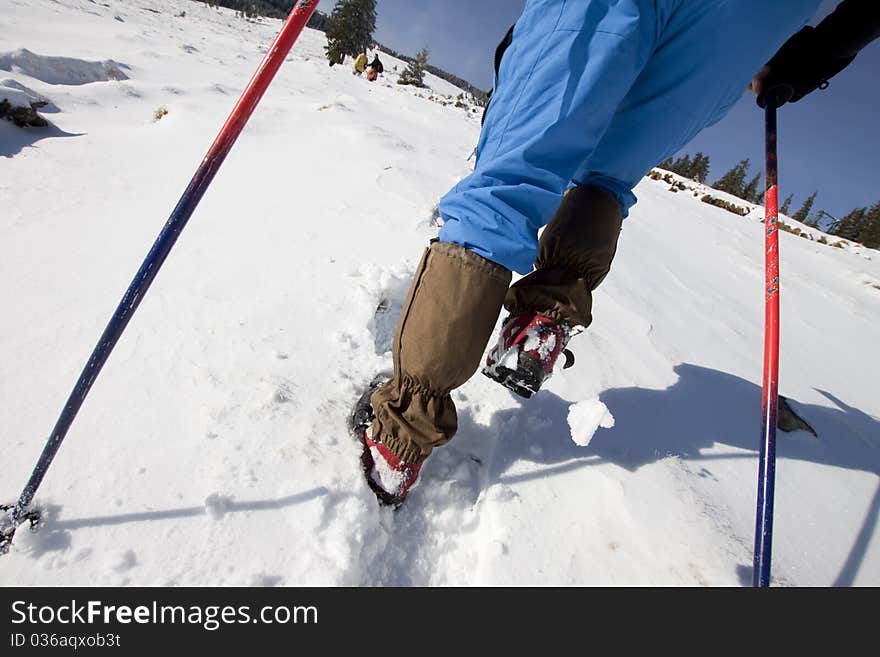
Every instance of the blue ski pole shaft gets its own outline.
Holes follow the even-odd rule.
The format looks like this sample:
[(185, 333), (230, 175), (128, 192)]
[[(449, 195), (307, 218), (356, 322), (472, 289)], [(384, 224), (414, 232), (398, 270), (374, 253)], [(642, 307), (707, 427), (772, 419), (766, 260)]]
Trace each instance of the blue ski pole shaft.
[(766, 262), (765, 287), (765, 317), (764, 366), (762, 396), (762, 437), (760, 445), (754, 557), (753, 568), (753, 587), (768, 587), (770, 582), (776, 458), (775, 452), (778, 394), (778, 376), (780, 329), (779, 314), (779, 290), (780, 286), (778, 236), (778, 181), (776, 108), (779, 100), (772, 96), (766, 100), (765, 116), (766, 130), (765, 254)]
[(28, 509), (49, 467), (95, 380), (175, 243), (244, 126), (318, 4), (318, 0), (299, 0), (291, 12), (238, 101), (170, 216), (116, 309), (74, 387), (29, 479), (11, 513), (12, 528), (0, 547), (0, 553), (7, 551), (13, 530), (28, 516)]

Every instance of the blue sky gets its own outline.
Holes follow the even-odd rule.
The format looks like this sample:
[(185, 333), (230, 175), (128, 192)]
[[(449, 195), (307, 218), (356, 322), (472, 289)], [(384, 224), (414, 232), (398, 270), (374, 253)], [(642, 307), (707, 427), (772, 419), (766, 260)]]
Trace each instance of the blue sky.
[[(793, 212), (813, 190), (819, 192), (814, 209), (823, 209), (838, 218), (852, 209), (880, 201), (880, 131), (878, 127), (880, 100), (880, 44), (880, 39), (867, 47), (850, 67), (832, 80), (830, 89), (815, 92), (796, 104), (789, 104), (779, 111), (780, 196), (794, 195)], [(485, 89), (491, 88), (493, 78), (492, 61), (496, 44), (521, 12), (526, 0), (378, 0), (376, 40), (405, 54), (413, 54), (424, 46), (428, 48), (431, 63)], [(710, 183), (742, 159), (750, 158), (752, 175), (763, 168), (763, 114), (750, 94), (744, 97), (725, 119), (697, 136), (681, 153), (701, 151), (711, 156)], [(834, 9), (839, 0), (823, 0), (813, 24)], [(318, 8), (328, 14), (335, 2), (323, 0)]]

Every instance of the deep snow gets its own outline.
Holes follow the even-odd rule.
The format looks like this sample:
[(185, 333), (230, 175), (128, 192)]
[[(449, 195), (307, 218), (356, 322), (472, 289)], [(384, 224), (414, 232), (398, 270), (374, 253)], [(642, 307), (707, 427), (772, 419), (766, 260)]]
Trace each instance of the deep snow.
[[(526, 402), (479, 375), (456, 392), (461, 434), (426, 463), (420, 485), (398, 513), (379, 508), (359, 472), (358, 449), (344, 430), (350, 405), (376, 372), (390, 367), (390, 336), (422, 247), (436, 232), (431, 219), (437, 199), (469, 169), (480, 113), (448, 102), (461, 91), (429, 75), (426, 91), (394, 85), (394, 58), (383, 57), (387, 74), (374, 84), (322, 58), (323, 34), (306, 29), (218, 175), (92, 391), (36, 499), (49, 510), (47, 524), (36, 536), (23, 532), (0, 566), (2, 584), (439, 585), (456, 584), (737, 585), (750, 583), (760, 415), (763, 263), (761, 208), (744, 218), (699, 202), (702, 191), (669, 192), (667, 183), (645, 179), (636, 190), (640, 201), (626, 221), (613, 271), (596, 295), (593, 326), (570, 343), (578, 362)], [(22, 130), (0, 121), (0, 357), (1, 499), (18, 495), (76, 378), (126, 286), (281, 23), (243, 21), (230, 12), (181, 1), (22, 0), (4, 8), (0, 35), (0, 76), (52, 101), (49, 130)], [(780, 388), (820, 434), (779, 434), (774, 562), (775, 582), (793, 585), (879, 585), (880, 439), (877, 326), (880, 316), (880, 253), (862, 248), (834, 248), (785, 233), (781, 236), (783, 329)], [(126, 76), (82, 83), (96, 63), (109, 62)], [(29, 67), (13, 64), (24, 50)]]

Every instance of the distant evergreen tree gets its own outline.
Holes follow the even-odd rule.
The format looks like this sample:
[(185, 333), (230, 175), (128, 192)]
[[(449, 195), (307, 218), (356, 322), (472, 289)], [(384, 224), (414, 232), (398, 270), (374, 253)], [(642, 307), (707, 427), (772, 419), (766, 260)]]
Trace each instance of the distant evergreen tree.
[(852, 241), (858, 241), (859, 234), (866, 228), (868, 221), (868, 208), (858, 208), (851, 211), (837, 222), (830, 230), (830, 234)]
[(710, 166), (710, 158), (701, 152), (697, 152), (691, 165), (688, 172), (687, 177), (692, 179), (700, 183), (705, 183), (708, 178)]
[(365, 53), (374, 46), (373, 34), (376, 28), (377, 11), (376, 10), (376, 0), (353, 0), (354, 5), (355, 25), (355, 42), (360, 44), (360, 50)]
[(374, 43), (372, 36), (375, 30), (376, 16), (376, 0), (339, 0), (335, 6), (326, 22), (326, 31), (327, 43), (325, 51), (331, 65), (343, 62), (346, 55), (356, 57), (362, 52), (365, 53)]
[(717, 189), (729, 193), (742, 198), (744, 190), (746, 177), (750, 163), (749, 159), (745, 159), (735, 166), (711, 186)]
[(702, 154), (698, 152), (687, 164), (688, 165), (683, 167), (681, 175), (688, 178), (693, 179), (695, 172), (696, 167), (700, 164), (701, 156)]
[(320, 11), (316, 10), (310, 18), (307, 24), (307, 28), (315, 29), (324, 32), (327, 30), (327, 26), (328, 16)]
[(398, 80), (398, 84), (411, 85), (420, 87), (424, 85), (423, 79), (425, 69), (427, 65), (428, 55), (428, 50), (424, 48), (418, 52), (413, 60), (409, 63), (407, 67), (400, 75)]
[(789, 211), (793, 198), (793, 194), (790, 194), (785, 200), (782, 205), (779, 209), (779, 213), (782, 214), (788, 215)]
[(673, 172), (686, 177), (692, 165), (691, 156), (688, 154), (675, 161), (673, 165)]
[(743, 190), (742, 197), (745, 200), (756, 204), (760, 203), (763, 198), (763, 191), (759, 196), (758, 188), (761, 178), (761, 174), (759, 171), (745, 186)]
[(709, 171), (709, 157), (699, 151), (693, 158), (688, 154), (675, 159), (669, 157), (658, 165), (658, 167), (672, 172), (682, 176), (702, 183), (706, 181)]
[(331, 41), (328, 37), (328, 41), (325, 47), (325, 53), (330, 64), (330, 66), (343, 63), (345, 58), (345, 52), (342, 43), (337, 40)]
[(803, 223), (808, 218), (818, 192), (813, 192), (806, 200), (799, 210), (790, 218)]
[(858, 241), (868, 248), (880, 249), (880, 201), (868, 210), (866, 220), (864, 225), (858, 236)]

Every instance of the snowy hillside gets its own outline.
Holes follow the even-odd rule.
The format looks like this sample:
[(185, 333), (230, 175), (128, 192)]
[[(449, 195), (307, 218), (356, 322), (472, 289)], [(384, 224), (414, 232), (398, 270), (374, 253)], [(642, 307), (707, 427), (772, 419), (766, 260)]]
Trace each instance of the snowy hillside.
[[(596, 294), (594, 326), (570, 343), (578, 361), (527, 402), (479, 375), (455, 393), (461, 434), (426, 463), (420, 485), (398, 513), (379, 508), (359, 469), (359, 450), (344, 429), (351, 403), (376, 372), (390, 367), (390, 336), (420, 251), (436, 231), (430, 218), (438, 198), (466, 172), (479, 129), (479, 111), (447, 102), (460, 91), (428, 75), (429, 90), (397, 86), (391, 58), (385, 58), (386, 76), (372, 83), (324, 60), (324, 34), (306, 29), (228, 158), (90, 394), (37, 497), (50, 516), (38, 535), (22, 531), (11, 553), (0, 559), (0, 584), (338, 585), (559, 584), (736, 586), (750, 583), (759, 432), (763, 321), (763, 241), (759, 210), (740, 217), (661, 181), (643, 180), (611, 274)], [(0, 120), (0, 350), (0, 501), (17, 497), (73, 384), (112, 311), (281, 23), (251, 23), (199, 3), (168, 0), (19, 0), (4, 7), (0, 44), (0, 82), (9, 89), (51, 101), (42, 111), (51, 127), (25, 130)], [(880, 319), (880, 252), (836, 248), (782, 233), (783, 325), (780, 389), (819, 433), (779, 434), (773, 566), (776, 583), (786, 585), (880, 585), (880, 416), (878, 326)]]

